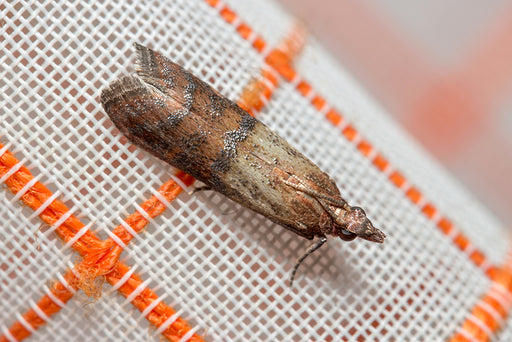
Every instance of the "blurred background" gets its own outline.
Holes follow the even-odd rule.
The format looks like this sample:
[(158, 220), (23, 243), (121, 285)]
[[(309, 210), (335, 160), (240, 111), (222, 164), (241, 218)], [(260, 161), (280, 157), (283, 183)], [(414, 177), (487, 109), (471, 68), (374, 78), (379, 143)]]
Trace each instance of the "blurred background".
[(472, 192), (505, 223), (512, 219), (512, 104), (512, 6), (512, 0), (441, 0), (419, 1), (397, 0), (278, 0), (294, 15), (305, 22), (311, 32), (322, 40), (324, 44), (339, 60), (388, 111), (439, 160)]

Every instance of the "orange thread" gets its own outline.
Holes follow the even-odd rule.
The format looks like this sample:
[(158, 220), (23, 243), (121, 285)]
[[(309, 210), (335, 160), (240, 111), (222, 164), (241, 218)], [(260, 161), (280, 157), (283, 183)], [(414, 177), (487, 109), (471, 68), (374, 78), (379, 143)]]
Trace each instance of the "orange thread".
[(422, 209), (422, 211), (429, 219), (433, 219), (438, 213), (437, 209), (430, 203), (426, 203)]
[(228, 23), (233, 23), (237, 18), (237, 17), (236, 13), (232, 11), (229, 7), (226, 6), (221, 9), (220, 14)]
[(360, 142), (357, 147), (360, 152), (367, 157), (374, 151), (372, 146), (366, 141), (364, 140)]
[(218, 5), (219, 1), (220, 0), (204, 0), (212, 7), (216, 7)]
[(264, 40), (260, 37), (256, 37), (252, 45), (259, 53), (262, 53), (265, 49), (267, 46)]
[[(158, 327), (170, 317), (176, 313), (173, 309), (161, 302), (147, 314), (146, 319), (154, 325)], [(190, 329), (185, 320), (179, 317), (161, 334), (171, 341), (179, 341)], [(130, 302), (142, 313), (153, 301), (159, 298), (154, 292), (147, 288), (146, 288)], [(143, 283), (142, 279), (136, 275), (132, 275), (118, 290), (124, 297), (127, 297)], [(110, 284), (115, 285), (123, 277), (125, 273), (129, 271), (129, 267), (118, 262), (113, 270), (106, 277)], [(200, 342), (204, 340), (198, 334), (194, 334), (186, 341), (191, 342)]]
[(379, 154), (378, 153), (372, 162), (381, 172), (385, 171), (389, 166), (389, 162), (381, 155)]
[(331, 122), (334, 126), (338, 126), (343, 120), (343, 119), (341, 116), (337, 115), (335, 111), (331, 109), (328, 112), (326, 115), (327, 120)]
[(453, 229), (453, 225), (452, 224), (448, 219), (444, 218), (443, 218), (438, 222), (437, 226), (444, 234), (449, 235)]
[[(98, 295), (97, 281), (103, 277), (115, 285), (115, 276), (111, 273), (115, 272), (119, 273), (119, 269), (123, 269), (125, 274), (128, 268), (117, 260), (123, 249), (110, 239), (100, 241), (92, 232), (88, 231), (84, 234), (71, 246), (83, 256), (83, 261), (75, 267), (81, 277), (77, 278), (68, 270), (65, 279), (73, 288), (79, 288), (89, 295), (94, 296)], [(21, 201), (34, 210), (36, 210), (52, 196), (51, 192), (39, 182), (37, 182), (20, 197)], [(11, 191), (15, 194), (34, 178), (26, 167), (22, 166), (4, 181)], [(39, 215), (42, 220), (50, 225), (69, 213), (68, 208), (58, 200), (54, 200)], [(70, 215), (55, 231), (65, 242), (69, 241), (84, 226), (74, 215)], [(171, 340), (178, 340), (191, 329), (179, 318), (162, 333)], [(60, 311), (61, 307), (52, 300), (49, 295), (45, 295), (38, 302), (38, 307), (49, 317)], [(162, 212), (166, 207), (154, 196), (149, 200), (143, 203), (140, 207), (147, 212), (150, 217), (154, 217)], [(0, 158), (0, 178), (20, 162), (7, 150)], [(174, 181), (167, 181), (158, 191), (170, 202), (182, 191)], [(134, 231), (139, 232), (149, 222), (137, 211), (127, 218), (126, 222), (131, 225)], [(60, 282), (54, 285), (52, 294), (65, 304), (72, 296), (71, 292)], [(46, 322), (31, 308), (23, 316), (26, 322), (36, 330)], [(19, 340), (29, 337), (30, 333), (19, 321), (13, 324), (9, 330), (12, 336)], [(121, 224), (113, 232), (127, 244), (132, 237)], [(181, 172), (176, 175), (187, 185), (192, 184), (193, 178)], [(175, 312), (164, 304), (160, 303), (165, 309), (161, 318), (170, 317), (169, 312)], [(137, 275), (132, 275), (128, 281), (134, 283), (141, 282)], [(194, 334), (190, 341), (201, 341), (200, 337)], [(153, 293), (148, 289), (137, 297)], [(153, 323), (162, 323), (158, 320), (149, 320)], [(1, 336), (0, 341), (8, 339), (4, 336)], [(0, 143), (0, 148), (4, 147)]]
[(509, 311), (512, 306), (512, 263), (511, 252), (509, 252), (506, 263), (500, 268), (495, 268), (490, 275), (491, 280), (491, 287), (474, 306), (469, 315), (463, 323), (460, 330), (452, 338), (449, 342), (455, 342), (468, 340), (484, 342), (489, 341), (493, 333), (499, 329), (507, 316)]
[(244, 23), (241, 23), (237, 28), (238, 33), (245, 39), (247, 40), (253, 33), (253, 31), (249, 26)]
[(400, 172), (396, 171), (393, 171), (389, 177), (390, 181), (398, 188), (401, 188), (406, 182), (405, 178)]
[(358, 135), (358, 134), (355, 128), (350, 124), (345, 127), (345, 128), (342, 132), (343, 135), (350, 141), (354, 141)]
[(296, 88), (302, 95), (306, 97), (312, 90), (312, 88), (310, 84), (304, 81), (301, 81), (297, 86), (297, 88)]
[[(61, 307), (55, 303), (53, 299), (49, 295), (45, 295), (35, 304), (49, 317), (60, 311)], [(52, 287), (50, 291), (55, 298), (64, 304), (68, 302), (68, 300), (72, 298), (73, 294), (68, 288), (58, 281)], [(31, 309), (23, 315), (23, 317), (27, 323), (36, 330), (46, 322), (40, 317), (35, 310)], [(15, 322), (11, 327), (9, 331), (14, 338), (19, 341), (30, 336), (30, 332), (19, 322)], [(68, 282), (75, 276), (69, 271), (64, 277)], [(6, 342), (9, 340), (4, 336), (0, 336), (0, 342)]]
[(423, 197), (419, 190), (413, 187), (411, 187), (406, 191), (406, 195), (413, 203), (418, 204), (422, 198)]
[(317, 95), (316, 96), (315, 95), (311, 101), (312, 105), (320, 111), (327, 103), (323, 98)]
[(462, 250), (465, 250), (470, 243), (468, 239), (463, 235), (459, 233), (460, 234), (457, 234), (453, 240), (456, 245)]

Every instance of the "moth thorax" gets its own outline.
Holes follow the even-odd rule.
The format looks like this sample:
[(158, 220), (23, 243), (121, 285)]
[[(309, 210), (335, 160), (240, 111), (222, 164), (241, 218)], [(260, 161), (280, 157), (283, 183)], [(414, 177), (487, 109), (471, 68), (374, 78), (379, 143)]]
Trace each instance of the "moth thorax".
[(348, 225), (347, 224), (347, 216), (350, 212), (341, 207), (337, 207), (333, 210), (334, 218), (333, 216), (334, 221), (334, 225), (332, 234), (339, 237), (343, 240), (348, 241), (354, 240), (358, 235), (353, 232), (347, 230)]

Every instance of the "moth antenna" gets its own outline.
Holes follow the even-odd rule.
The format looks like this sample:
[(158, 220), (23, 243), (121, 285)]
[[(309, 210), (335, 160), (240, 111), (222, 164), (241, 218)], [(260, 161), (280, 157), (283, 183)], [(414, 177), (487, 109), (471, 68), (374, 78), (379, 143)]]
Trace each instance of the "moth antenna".
[(320, 248), (327, 240), (328, 239), (324, 236), (319, 239), (319, 240), (315, 241), (312, 245), (310, 245), (304, 254), (299, 258), (297, 260), (292, 272), (290, 280), (290, 287), (292, 287), (296, 272), (297, 272), (298, 268), (303, 261), (310, 255)]

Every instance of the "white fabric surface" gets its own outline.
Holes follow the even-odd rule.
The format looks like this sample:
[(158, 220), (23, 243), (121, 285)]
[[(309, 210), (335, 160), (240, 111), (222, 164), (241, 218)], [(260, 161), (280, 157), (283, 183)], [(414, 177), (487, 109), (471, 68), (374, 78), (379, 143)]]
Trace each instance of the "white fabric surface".
[[(174, 308), (209, 341), (445, 341), (458, 330), (475, 303), (488, 289), (491, 281), (414, 205), (290, 84), (283, 81), (258, 117), (335, 178), (348, 202), (364, 207), (372, 221), (389, 236), (383, 246), (359, 240), (348, 243), (333, 239), (300, 267), (294, 288), (288, 286), (291, 267), (311, 243), (214, 193), (182, 194), (127, 247), (121, 258)], [(99, 90), (119, 76), (133, 71), (132, 41), (148, 45), (186, 67), (235, 102), (245, 86), (257, 76), (264, 58), (203, 0), (187, 0), (140, 2), (24, 1), (10, 0), (0, 6), (3, 33), (0, 39), (0, 138), (20, 160), (71, 208), (103, 238), (171, 175), (174, 170), (145, 152), (132, 146), (116, 131), (99, 104)], [(337, 65), (315, 39), (310, 38), (295, 64), (299, 73), (342, 114), (452, 221), (495, 264), (503, 262), (508, 245), (506, 230), (446, 172), (411, 140), (341, 67)], [(52, 233), (25, 207), (6, 188), (0, 195), (0, 280), (0, 334), (45, 294), (47, 286), (76, 262), (76, 255)], [(34, 341), (145, 340), (155, 331), (124, 298), (105, 287), (103, 296), (92, 304), (80, 292), (29, 339)], [(274, 48), (286, 35), (295, 21), (270, 1), (231, 1), (226, 3)], [(499, 341), (512, 340), (510, 327), (499, 334)]]

